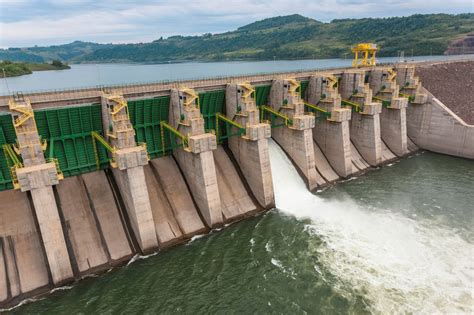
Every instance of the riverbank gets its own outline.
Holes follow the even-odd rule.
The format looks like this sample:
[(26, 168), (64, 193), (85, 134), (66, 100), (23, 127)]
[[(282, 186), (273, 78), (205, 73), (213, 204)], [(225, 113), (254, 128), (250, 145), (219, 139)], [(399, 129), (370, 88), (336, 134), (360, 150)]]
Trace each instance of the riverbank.
[(18, 62), (2, 61), (0, 64), (0, 69), (2, 69), (1, 77), (14, 77), (31, 74), (35, 71), (62, 70), (71, 69), (69, 65), (65, 64), (60, 61), (54, 61), (51, 63), (22, 63)]

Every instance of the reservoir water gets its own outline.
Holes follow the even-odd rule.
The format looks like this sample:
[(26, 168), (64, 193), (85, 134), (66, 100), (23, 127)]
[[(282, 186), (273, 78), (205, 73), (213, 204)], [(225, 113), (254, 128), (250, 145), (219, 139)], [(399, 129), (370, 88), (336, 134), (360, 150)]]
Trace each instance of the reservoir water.
[(309, 193), (290, 161), (275, 143), (270, 144), (270, 154), (278, 208), (262, 216), (243, 221), (194, 240), (187, 244), (132, 263), (94, 279), (86, 279), (70, 288), (65, 288), (35, 302), (18, 307), (12, 311), (19, 314), (44, 313), (52, 314), (69, 313), (172, 313), (177, 312), (197, 314), (220, 313), (275, 313), (296, 314), (327, 313), (331, 314), (396, 313), (469, 313), (473, 312), (474, 250), (473, 184), (474, 168), (471, 161), (430, 153), (421, 153), (316, 194)]
[[(7, 95), (17, 91), (25, 93), (33, 91), (55, 90), (80, 88), (104, 85), (131, 84), (169, 80), (198, 79), (208, 77), (277, 72), (342, 67), (351, 67), (351, 59), (322, 59), (320, 60), (288, 60), (268, 61), (216, 62), (202, 63), (198, 62), (159, 64), (83, 64), (71, 65), (71, 69), (67, 70), (47, 71), (39, 71), (29, 75), (4, 79), (0, 78), (0, 95)], [(418, 56), (409, 59), (420, 61), (472, 58), (472, 55), (459, 55), (455, 56)], [(397, 62), (397, 57), (378, 58), (378, 62)]]
[[(424, 152), (314, 194), (309, 193), (293, 166), (275, 143), (271, 143), (270, 149), (277, 208), (261, 216), (242, 221), (205, 236), (195, 238), (187, 244), (147, 257), (137, 257), (130, 264), (94, 278), (86, 279), (72, 286), (58, 289), (52, 294), (15, 308), (10, 311), (19, 314), (110, 313), (257, 313), (311, 314), (316, 313), (379, 313), (474, 313), (474, 161)], [(71, 70), (36, 72), (31, 75), (7, 79), (10, 91), (48, 90), (89, 86), (196, 78), (200, 77), (350, 66), (350, 60), (327, 60), (166, 64), (162, 65), (73, 65)], [(4, 79), (0, 79), (0, 94), (8, 93)], [(431, 60), (447, 58), (434, 55)]]

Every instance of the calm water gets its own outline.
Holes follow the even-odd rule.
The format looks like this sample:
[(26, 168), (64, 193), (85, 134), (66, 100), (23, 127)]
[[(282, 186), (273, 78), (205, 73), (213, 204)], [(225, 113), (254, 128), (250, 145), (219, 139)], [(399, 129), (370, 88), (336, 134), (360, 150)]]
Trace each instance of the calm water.
[[(167, 80), (193, 79), (214, 76), (221, 76), (283, 71), (318, 69), (341, 67), (348, 67), (352, 64), (350, 59), (327, 59), (323, 60), (268, 61), (250, 62), (224, 62), (202, 63), (158, 64), (147, 65), (143, 64), (94, 64), (72, 65), (70, 70), (50, 71), (41, 71), (28, 75), (6, 79), (0, 79), (0, 95), (11, 94), (7, 91), (14, 92), (26, 92), (30, 91), (88, 87), (102, 85), (126, 84)], [(409, 58), (415, 60), (439, 60), (465, 58), (470, 56), (426, 56)], [(379, 58), (379, 62), (393, 62), (399, 60), (396, 58)]]
[(21, 306), (12, 312), (20, 314), (37, 313), (59, 314), (63, 313), (171, 313), (178, 312), (195, 314), (218, 313), (279, 313), (294, 314), (317, 313), (333, 314), (350, 313), (441, 313), (455, 312), (468, 313), (473, 311), (474, 251), (473, 185), (474, 165), (471, 161), (429, 153), (421, 154), (373, 171), (363, 176), (314, 195), (308, 192), (299, 176), (279, 147), (272, 143), (270, 149), (278, 210), (273, 210), (262, 216), (247, 220), (194, 240), (188, 244), (133, 263), (94, 279), (87, 279), (67, 290), (61, 290), (37, 302)]

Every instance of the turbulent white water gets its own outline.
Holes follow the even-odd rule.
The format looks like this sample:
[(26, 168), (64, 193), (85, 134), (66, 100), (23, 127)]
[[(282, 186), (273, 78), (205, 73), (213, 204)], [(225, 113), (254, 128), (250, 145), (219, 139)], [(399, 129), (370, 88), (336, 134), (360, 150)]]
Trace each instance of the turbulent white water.
[(276, 143), (270, 142), (270, 154), (277, 208), (282, 212), (292, 215), (299, 219), (310, 219), (310, 231), (324, 240), (325, 246), (319, 246), (317, 250), (324, 266), (337, 278), (338, 283), (332, 285), (343, 295), (349, 296), (354, 290), (361, 294), (371, 302), (372, 312), (379, 313), (474, 313), (474, 245), (461, 238), (452, 230), (438, 226), (423, 219), (412, 219), (385, 209), (363, 209), (352, 200), (334, 201), (326, 201), (310, 193), (290, 161)]

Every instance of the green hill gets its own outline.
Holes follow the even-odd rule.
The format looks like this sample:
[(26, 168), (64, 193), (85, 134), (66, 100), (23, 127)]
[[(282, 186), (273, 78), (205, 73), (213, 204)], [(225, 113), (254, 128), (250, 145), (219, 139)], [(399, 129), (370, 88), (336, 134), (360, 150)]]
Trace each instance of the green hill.
[(59, 59), (70, 62), (158, 62), (198, 60), (202, 61), (221, 60), (255, 60), (325, 58), (343, 57), (350, 52), (350, 46), (359, 42), (376, 42), (381, 49), (379, 56), (396, 56), (398, 51), (403, 50), (406, 55), (418, 55), (443, 54), (451, 42), (462, 38), (474, 30), (474, 13), (454, 15), (443, 14), (415, 15), (404, 17), (352, 19), (333, 20), (329, 23), (324, 23), (298, 15), (293, 15), (271, 18), (249, 24), (234, 31), (218, 34), (205, 34), (201, 36), (177, 36), (156, 40), (151, 43), (106, 45), (78, 42), (65, 45), (19, 49), (0, 50), (0, 59), (28, 61), (36, 58), (45, 61)]

